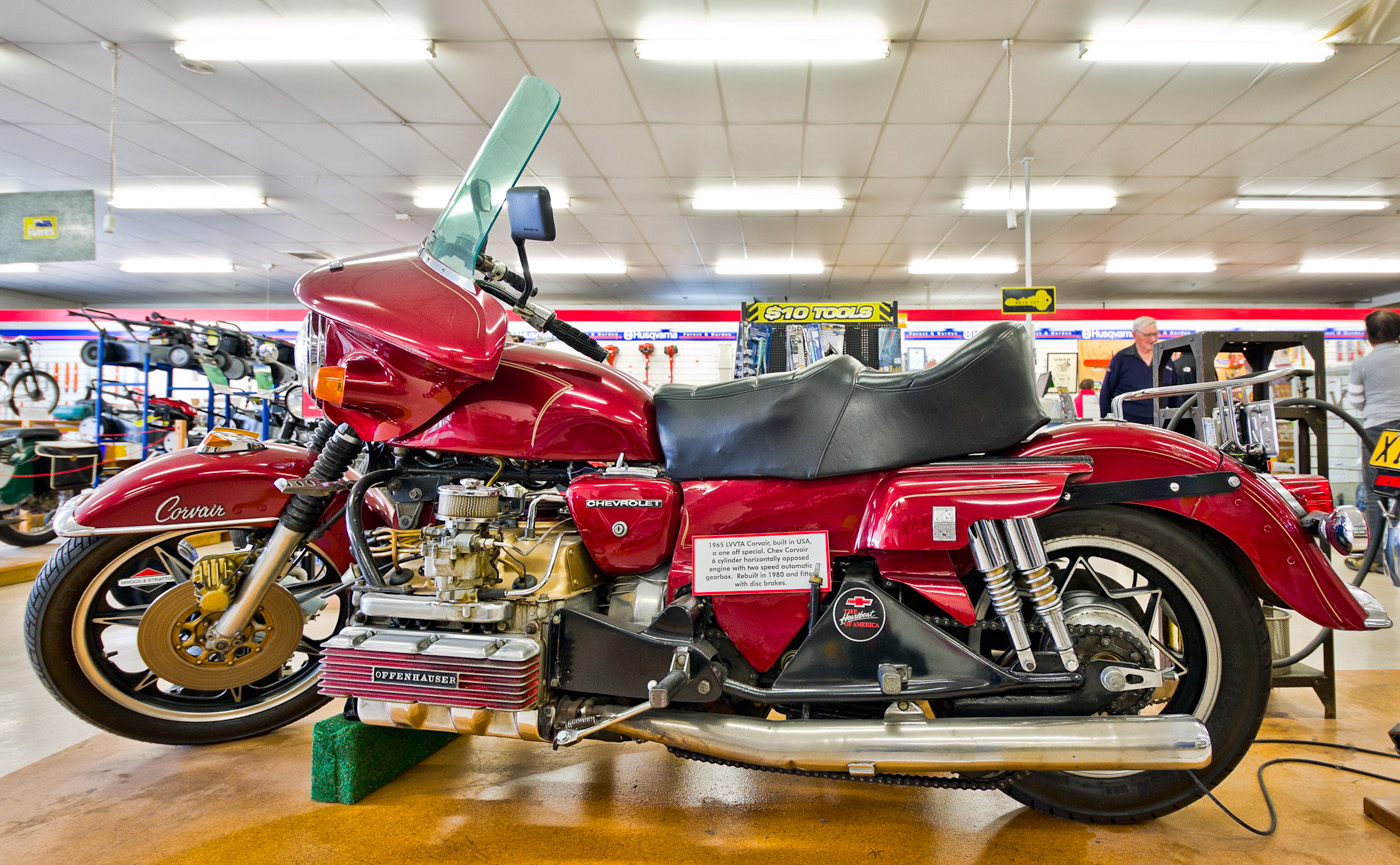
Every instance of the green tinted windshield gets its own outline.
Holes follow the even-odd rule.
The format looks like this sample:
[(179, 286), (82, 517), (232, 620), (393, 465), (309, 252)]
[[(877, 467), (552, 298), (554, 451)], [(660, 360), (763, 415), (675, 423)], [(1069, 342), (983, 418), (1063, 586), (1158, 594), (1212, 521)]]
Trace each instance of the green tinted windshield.
[(516, 183), (561, 103), (558, 90), (539, 78), (525, 76), (490, 131), (450, 201), (442, 212), (424, 244), (428, 254), (467, 279), (472, 280), (477, 257), (505, 201), (507, 191)]

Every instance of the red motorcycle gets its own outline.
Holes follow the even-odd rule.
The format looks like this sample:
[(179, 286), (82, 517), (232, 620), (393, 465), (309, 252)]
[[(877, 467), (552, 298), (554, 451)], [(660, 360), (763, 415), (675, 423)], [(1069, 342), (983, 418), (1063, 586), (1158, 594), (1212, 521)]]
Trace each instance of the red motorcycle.
[[(453, 199), (420, 249), (327, 263), (299, 280), (296, 295), (310, 310), (297, 343), (297, 369), (328, 417), (308, 449), (212, 431), (198, 447), (150, 460), (75, 501), (57, 520), (68, 540), (38, 578), (26, 622), (32, 662), (57, 699), (100, 728), (165, 744), (217, 742), (271, 731), (340, 696), (363, 723), (525, 739), (564, 748), (584, 739), (660, 742), (681, 758), (836, 779), (1002, 791), (1058, 817), (1119, 822), (1157, 817), (1189, 804), (1236, 766), (1261, 722), (1270, 687), (1270, 657), (1260, 601), (1290, 608), (1326, 627), (1355, 630), (1390, 626), (1375, 600), (1337, 579), (1317, 538), (1350, 552), (1353, 525), (1320, 478), (1269, 476), (1264, 451), (1232, 434), (1219, 450), (1170, 432), (1115, 421), (1044, 428), (1027, 330), (1009, 322), (991, 325), (936, 368), (894, 375), (867, 370), (851, 357), (831, 357), (802, 370), (704, 386), (664, 385), (654, 393), (605, 363), (606, 350), (535, 301), (524, 241), (554, 238), (547, 189), (513, 187), (559, 104), (553, 87), (527, 76), (491, 131)], [(505, 200), (523, 272), (516, 276), (482, 250)], [(507, 341), (507, 308), (583, 355)]]

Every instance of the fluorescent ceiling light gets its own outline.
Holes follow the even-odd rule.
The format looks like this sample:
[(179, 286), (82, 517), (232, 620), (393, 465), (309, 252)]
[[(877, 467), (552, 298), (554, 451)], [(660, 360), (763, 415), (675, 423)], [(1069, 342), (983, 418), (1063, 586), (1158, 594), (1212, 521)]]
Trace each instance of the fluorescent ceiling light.
[(1386, 209), (1390, 204), (1389, 199), (1377, 198), (1341, 197), (1328, 198), (1324, 197), (1279, 196), (1275, 197), (1240, 197), (1235, 200), (1235, 207), (1242, 209), (1305, 210), (1372, 211)]
[(1303, 262), (1299, 265), (1299, 272), (1306, 274), (1393, 274), (1400, 273), (1400, 259), (1323, 259)]
[(427, 60), (435, 56), (433, 41), (413, 32), (380, 22), (305, 21), (296, 23), (272, 21), (232, 23), (209, 21), (183, 27), (173, 48), (176, 55), (189, 60), (254, 62), (259, 61), (290, 62)]
[(714, 269), (716, 274), (723, 275), (818, 275), (824, 272), (825, 266), (817, 259), (731, 259), (718, 261)]
[[(429, 187), (416, 190), (412, 199), (415, 207), (428, 210), (440, 210), (446, 206), (456, 187)], [(558, 210), (568, 209), (570, 202), (568, 195), (551, 189), (551, 204), (553, 209)]]
[(1019, 272), (1020, 264), (1013, 259), (930, 259), (911, 263), (907, 271), (912, 274), (1009, 274)]
[(234, 271), (234, 265), (227, 260), (194, 258), (172, 259), (149, 258), (129, 260), (121, 263), (120, 271), (131, 273), (229, 273)]
[[(1059, 188), (1053, 187), (1042, 190), (1032, 188), (1032, 211), (1064, 211), (1109, 210), (1116, 206), (1116, 195), (1112, 189), (1099, 187)], [(1025, 190), (1018, 190), (1009, 194), (1005, 189), (984, 189), (968, 192), (961, 202), (964, 210), (981, 211), (1005, 211), (1011, 209), (1024, 211), (1025, 207)]]
[(531, 271), (535, 274), (619, 275), (627, 273), (625, 263), (611, 259), (542, 259), (531, 262)]
[(837, 210), (843, 207), (844, 201), (835, 189), (827, 188), (792, 189), (757, 188), (749, 189), (718, 188), (699, 190), (691, 203), (696, 210), (752, 210), (756, 211)]
[(0, 264), (0, 273), (33, 273), (38, 272), (40, 268), (37, 263), (11, 263), (9, 264)]
[(868, 21), (799, 21), (693, 20), (655, 23), (644, 27), (643, 38), (634, 41), (634, 50), (638, 59), (680, 61), (835, 62), (885, 59), (888, 55), (890, 44), (879, 23)]
[(1088, 61), (1135, 63), (1177, 63), (1200, 62), (1223, 63), (1313, 63), (1325, 61), (1335, 53), (1333, 45), (1316, 42), (1202, 41), (1091, 40), (1080, 42), (1080, 59)]
[(202, 210), (224, 210), (257, 209), (266, 207), (266, 198), (260, 191), (247, 188), (218, 187), (152, 188), (136, 188), (117, 191), (112, 201), (112, 206), (119, 209)]
[(1122, 258), (1109, 260), (1104, 266), (1106, 273), (1144, 274), (1165, 273), (1210, 273), (1216, 270), (1215, 262), (1206, 258)]

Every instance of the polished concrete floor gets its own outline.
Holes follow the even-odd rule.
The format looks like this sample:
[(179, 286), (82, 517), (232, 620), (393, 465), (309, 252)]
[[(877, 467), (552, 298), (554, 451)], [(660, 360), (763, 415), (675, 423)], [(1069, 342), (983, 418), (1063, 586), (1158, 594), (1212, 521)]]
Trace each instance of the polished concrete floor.
[[(588, 743), (561, 751), (514, 741), (462, 738), (353, 807), (310, 801), (310, 719), (260, 739), (202, 749), (146, 745), (97, 732), (53, 703), (29, 668), (20, 633), (27, 584), (0, 588), (0, 862), (77, 861), (140, 863), (207, 861), (306, 862), (666, 862), (730, 861), (1153, 862), (1347, 863), (1400, 861), (1400, 839), (1362, 815), (1362, 797), (1400, 800), (1400, 787), (1315, 767), (1277, 766), (1267, 775), (1282, 817), (1278, 834), (1265, 840), (1245, 833), (1207, 801), (1142, 827), (1094, 827), (1049, 818), (1023, 808), (1002, 793), (904, 789), (780, 776), (676, 760), (658, 746)], [(1400, 632), (1338, 635), (1339, 719), (1328, 721), (1310, 690), (1276, 689), (1262, 736), (1315, 739), (1388, 750), (1387, 731), (1400, 717)], [(1253, 776), (1264, 759), (1293, 753), (1400, 776), (1400, 761), (1260, 745), (1217, 792), (1255, 825), (1268, 819)], [(1400, 613), (1400, 594), (1375, 575), (1366, 584), (1393, 613)], [(1295, 623), (1294, 646), (1303, 645), (1310, 628)]]

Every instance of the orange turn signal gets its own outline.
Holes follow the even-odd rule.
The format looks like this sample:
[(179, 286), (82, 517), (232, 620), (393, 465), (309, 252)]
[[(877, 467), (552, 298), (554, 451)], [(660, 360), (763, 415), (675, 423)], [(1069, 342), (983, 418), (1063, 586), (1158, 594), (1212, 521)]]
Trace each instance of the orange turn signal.
[(313, 394), (316, 398), (340, 407), (344, 397), (346, 374), (346, 368), (337, 366), (324, 366), (317, 371)]

